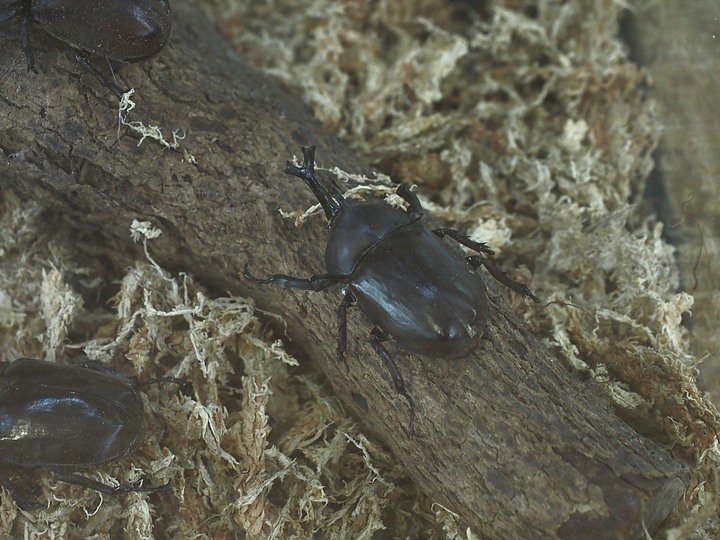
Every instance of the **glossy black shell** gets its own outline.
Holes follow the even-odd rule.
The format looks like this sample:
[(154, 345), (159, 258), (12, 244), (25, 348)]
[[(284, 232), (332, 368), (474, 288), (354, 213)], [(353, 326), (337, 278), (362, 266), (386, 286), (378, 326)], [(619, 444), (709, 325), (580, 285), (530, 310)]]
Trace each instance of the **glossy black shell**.
[(171, 29), (171, 16), (169, 0), (122, 0), (100, 1), (76, 0), (29, 0), (31, 16), (39, 22), (48, 33), (78, 49), (121, 61), (138, 61), (146, 59), (160, 52), (170, 37)]
[(393, 231), (403, 226), (409, 225), (411, 221), (405, 212), (384, 204), (354, 204), (344, 203), (339, 212), (332, 220), (330, 226), (330, 231), (325, 254), (325, 266), (329, 274), (346, 275), (351, 274), (365, 253), (385, 238)]
[(364, 315), (403, 348), (411, 352), (434, 357), (452, 358), (461, 356), (474, 349), (485, 328), (489, 314), (489, 306), (484, 282), (457, 251), (448, 246), (421, 222), (418, 221), (392, 231), (379, 241), (358, 260), (347, 285)]
[(129, 380), (110, 370), (99, 370), (85, 366), (70, 367), (33, 359), (20, 359), (12, 363), (2, 365), (0, 376), (0, 461), (25, 466), (65, 466), (98, 464), (115, 460), (130, 453), (136, 449), (144, 434), (142, 400)]

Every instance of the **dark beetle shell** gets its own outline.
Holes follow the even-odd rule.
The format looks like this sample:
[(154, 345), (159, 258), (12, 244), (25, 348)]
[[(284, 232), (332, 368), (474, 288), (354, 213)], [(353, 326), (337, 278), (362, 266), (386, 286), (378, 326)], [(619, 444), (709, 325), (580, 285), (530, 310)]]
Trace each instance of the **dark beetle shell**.
[(31, 0), (31, 14), (43, 27), (49, 33), (61, 40), (69, 43), (78, 49), (121, 61), (138, 61), (146, 59), (158, 53), (169, 39), (171, 27), (171, 14), (168, 0), (116, 0), (107, 2), (80, 0)]
[[(457, 252), (438, 239), (421, 221), (395, 230), (383, 241), (378, 243), (359, 260), (348, 284), (348, 291), (354, 296), (361, 311), (397, 344), (410, 352), (435, 357), (453, 358), (461, 356), (475, 348), (485, 328), (489, 314), (489, 305), (483, 280), (473, 272)], [(402, 215), (399, 210), (391, 209)]]
[(115, 460), (134, 451), (141, 441), (144, 432), (142, 400), (129, 380), (110, 370), (98, 370), (87, 367), (70, 367), (32, 359), (21, 359), (4, 366), (0, 377), (0, 462), (10, 463), (22, 466), (71, 466), (97, 464)]
[(411, 223), (406, 213), (387, 205), (373, 204), (369, 203), (361, 204), (348, 204), (343, 200), (341, 211), (332, 219), (325, 255), (325, 263), (328, 274), (349, 275), (353, 272), (356, 264), (366, 252), (398, 228)]

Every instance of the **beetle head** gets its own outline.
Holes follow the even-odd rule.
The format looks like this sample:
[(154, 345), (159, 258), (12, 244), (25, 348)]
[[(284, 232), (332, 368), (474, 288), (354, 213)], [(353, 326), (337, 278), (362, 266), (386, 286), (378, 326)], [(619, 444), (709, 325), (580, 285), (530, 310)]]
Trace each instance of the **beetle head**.
[(326, 269), (330, 274), (347, 275), (351, 274), (359, 261), (366, 252), (396, 229), (411, 222), (406, 213), (383, 203), (350, 204), (336, 189), (329, 191), (321, 185), (314, 172), (314, 164), (315, 146), (302, 149), (304, 161), (300, 168), (287, 161), (285, 173), (302, 179), (313, 191), (328, 218), (330, 232), (325, 254)]
[(301, 167), (297, 167), (288, 160), (284, 172), (289, 175), (295, 176), (302, 179), (314, 193), (323, 209), (328, 219), (331, 223), (334, 219), (347, 204), (346, 200), (340, 193), (335, 190), (331, 193), (325, 187), (321, 185), (314, 172), (314, 159), (316, 147), (314, 145), (309, 147), (302, 147), (304, 161)]

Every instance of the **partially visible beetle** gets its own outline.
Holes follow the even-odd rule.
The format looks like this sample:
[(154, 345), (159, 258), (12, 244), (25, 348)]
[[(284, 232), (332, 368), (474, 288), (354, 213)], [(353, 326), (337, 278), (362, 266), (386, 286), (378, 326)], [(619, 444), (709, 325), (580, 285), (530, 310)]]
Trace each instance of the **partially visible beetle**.
[[(371, 345), (390, 373), (396, 390), (407, 399), (410, 406), (409, 432), (414, 433), (414, 405), (395, 362), (381, 343), (390, 338), (406, 351), (432, 357), (453, 358), (461, 357), (475, 348), (486, 327), (489, 314), (489, 304), (484, 283), (475, 270), (482, 265), (499, 281), (519, 294), (539, 302), (527, 286), (513, 280), (485, 256), (494, 254), (486, 244), (475, 242), (451, 228), (430, 229), (422, 220), (423, 210), (418, 198), (405, 184), (397, 187), (397, 194), (409, 204), (406, 212), (385, 204), (370, 203), (350, 204), (337, 190), (329, 191), (319, 183), (314, 171), (315, 147), (303, 148), (304, 164), (299, 168), (288, 161), (285, 173), (302, 179), (315, 194), (329, 221), (329, 236), (325, 253), (326, 273), (304, 279), (278, 274), (263, 279), (253, 276), (245, 265), (244, 278), (262, 284), (278, 284), (291, 288), (319, 291), (340, 283), (344, 285), (338, 316), (338, 359), (343, 360), (346, 347), (346, 313), (348, 308), (356, 304), (374, 326), (370, 336)], [(465, 258), (442, 240), (445, 235), (479, 253)]]
[[(144, 434), (143, 408), (142, 401), (132, 382), (111, 369), (95, 363), (87, 363), (76, 366), (64, 366), (40, 360), (23, 358), (10, 363), (0, 363), (0, 466), (35, 467), (50, 468), (53, 479), (81, 485), (108, 494), (117, 494), (129, 491), (155, 492), (166, 489), (170, 484), (153, 487), (122, 486), (114, 487), (68, 471), (69, 468), (107, 463), (121, 458), (133, 453), (142, 441)], [(13, 495), (20, 506), (24, 507), (29, 505), (6, 476), (0, 476), (0, 482)]]
[(16, 16), (21, 19), (21, 40), (27, 63), (28, 71), (35, 71), (33, 54), (29, 36), (30, 21), (35, 20), (51, 35), (70, 44), (76, 51), (75, 57), (78, 62), (119, 98), (122, 94), (118, 87), (101, 76), (88, 61), (86, 52), (121, 61), (135, 62), (147, 59), (159, 53), (168, 41), (171, 31), (171, 16), (169, 0), (110, 0), (105, 2), (85, 0), (20, 0), (9, 5), (0, 15), (0, 24)]

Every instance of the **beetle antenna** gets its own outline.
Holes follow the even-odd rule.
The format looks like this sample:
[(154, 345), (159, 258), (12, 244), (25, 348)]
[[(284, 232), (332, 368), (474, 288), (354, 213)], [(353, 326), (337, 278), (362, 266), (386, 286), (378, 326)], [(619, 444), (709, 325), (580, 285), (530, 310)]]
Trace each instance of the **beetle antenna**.
[(335, 190), (332, 194), (324, 187), (320, 183), (315, 174), (314, 167), (314, 159), (316, 147), (314, 145), (309, 147), (302, 147), (304, 162), (300, 168), (288, 161), (284, 171), (286, 174), (298, 177), (302, 179), (314, 193), (323, 209), (328, 219), (331, 220), (339, 213), (343, 205), (344, 197)]

